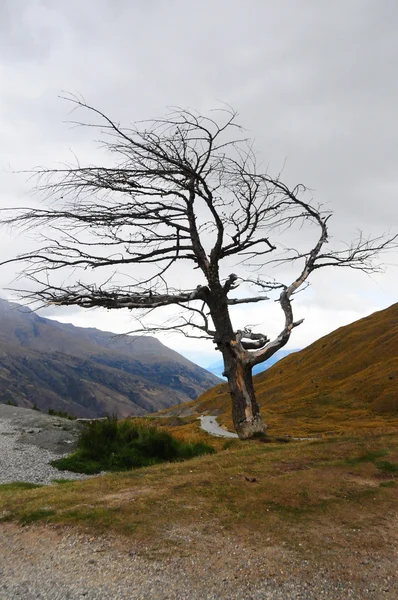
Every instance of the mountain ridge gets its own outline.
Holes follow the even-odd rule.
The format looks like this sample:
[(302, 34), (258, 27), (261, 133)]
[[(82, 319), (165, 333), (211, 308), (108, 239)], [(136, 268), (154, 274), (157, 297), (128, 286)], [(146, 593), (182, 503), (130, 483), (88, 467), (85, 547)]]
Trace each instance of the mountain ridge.
[(83, 417), (95, 417), (113, 413), (121, 416), (140, 415), (192, 399), (219, 380), (203, 369), (164, 345), (158, 340), (150, 336), (120, 336), (92, 328), (80, 328), (41, 317), (27, 307), (0, 299), (0, 402), (12, 402), (25, 407), (36, 405), (43, 410), (50, 408), (64, 411)]

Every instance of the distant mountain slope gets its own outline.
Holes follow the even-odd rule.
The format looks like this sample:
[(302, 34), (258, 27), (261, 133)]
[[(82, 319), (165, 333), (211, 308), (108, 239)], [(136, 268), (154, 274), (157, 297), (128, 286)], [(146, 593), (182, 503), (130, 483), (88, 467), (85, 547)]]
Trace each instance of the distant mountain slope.
[[(289, 350), (281, 350), (277, 351), (274, 355), (267, 360), (255, 366), (253, 370), (254, 375), (264, 371), (268, 369), (275, 364), (288, 355), (300, 351), (297, 349), (293, 349)], [(222, 360), (213, 363), (206, 368), (211, 373), (221, 378), (223, 375), (224, 366)]]
[[(398, 303), (347, 326), (340, 328), (297, 353), (291, 354), (266, 371), (254, 377), (257, 395), (264, 419), (270, 426), (270, 432), (297, 434), (335, 432), (366, 428), (398, 426)], [(220, 415), (219, 421), (232, 428), (230, 400), (225, 383), (203, 393), (197, 401), (191, 404), (198, 413), (207, 412)]]
[(219, 382), (217, 378), (162, 344), (155, 338), (147, 336), (121, 336), (93, 329), (80, 328), (40, 317), (29, 309), (0, 299), (0, 402), (13, 402), (20, 406), (30, 407), (34, 404), (44, 410), (51, 408), (80, 416), (91, 417), (114, 413), (123, 416), (154, 411), (196, 398), (201, 392)]

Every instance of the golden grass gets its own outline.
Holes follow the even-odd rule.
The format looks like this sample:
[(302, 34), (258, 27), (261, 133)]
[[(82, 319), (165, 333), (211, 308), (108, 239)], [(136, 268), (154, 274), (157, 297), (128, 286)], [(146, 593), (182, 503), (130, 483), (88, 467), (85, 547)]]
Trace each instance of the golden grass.
[[(254, 377), (256, 392), (263, 418), (268, 425), (270, 434), (276, 436), (286, 435), (299, 436), (347, 434), (360, 434), (368, 432), (388, 433), (398, 431), (398, 303), (387, 309), (373, 314), (350, 325), (341, 328), (322, 338), (304, 350), (286, 357), (268, 370)], [(232, 430), (231, 403), (226, 384), (221, 384), (203, 393), (196, 401), (181, 405), (194, 409), (197, 414), (217, 414), (221, 424)]]
[(254, 540), (265, 533), (277, 540), (289, 539), (289, 543), (303, 543), (310, 523), (312, 529), (317, 522), (324, 527), (353, 527), (356, 523), (377, 522), (396, 509), (396, 472), (386, 472), (386, 465), (395, 466), (398, 460), (398, 440), (396, 436), (384, 435), (359, 438), (342, 438), (284, 444), (268, 444), (260, 442), (237, 442), (228, 450), (182, 463), (169, 463), (126, 473), (109, 474), (81, 482), (74, 482), (33, 489), (22, 489), (0, 486), (0, 519), (16, 521), (25, 524), (35, 521), (74, 525), (98, 532), (106, 531), (131, 536), (138, 540), (155, 541), (165, 536), (175, 524), (207, 530), (211, 527), (216, 531), (227, 530), (246, 540)]

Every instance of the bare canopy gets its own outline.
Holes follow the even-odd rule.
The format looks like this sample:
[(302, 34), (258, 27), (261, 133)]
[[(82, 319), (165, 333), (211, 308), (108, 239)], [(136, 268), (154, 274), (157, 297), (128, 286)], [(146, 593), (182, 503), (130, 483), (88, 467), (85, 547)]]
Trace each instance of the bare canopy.
[[(178, 316), (155, 330), (176, 329), (189, 336), (210, 338), (222, 354), (231, 396), (234, 426), (242, 439), (266, 431), (256, 400), (252, 377), (253, 366), (266, 360), (287, 343), (294, 328), (303, 322), (293, 318), (292, 295), (306, 285), (312, 272), (324, 267), (348, 267), (370, 273), (380, 268), (375, 260), (381, 252), (397, 245), (397, 236), (370, 238), (361, 237), (343, 248), (330, 249), (328, 227), (331, 213), (314, 204), (301, 184), (290, 189), (278, 176), (272, 177), (258, 168), (252, 146), (236, 123), (236, 113), (229, 108), (214, 112), (211, 118), (189, 110), (177, 109), (164, 118), (123, 127), (100, 111), (79, 98), (69, 98), (77, 109), (86, 110), (93, 121), (80, 124), (100, 131), (102, 144), (114, 160), (109, 166), (82, 166), (79, 162), (56, 169), (36, 169), (37, 189), (48, 200), (44, 208), (25, 208), (5, 214), (2, 222), (34, 229), (40, 227), (40, 236), (45, 239), (38, 249), (5, 261), (23, 263), (23, 275), (32, 279), (34, 292), (25, 292), (26, 297), (50, 304), (134, 310), (141, 314), (170, 304), (178, 308)], [(230, 307), (234, 305), (263, 302), (273, 296), (279, 303), (284, 315), (284, 324), (278, 336), (270, 340), (265, 333), (245, 328), (236, 331), (231, 320)], [(176, 266), (188, 264), (197, 272), (197, 286), (187, 289), (170, 287)], [(281, 283), (263, 274), (273, 266), (288, 264), (297, 268), (296, 276)], [(279, 237), (301, 225), (304, 238), (299, 250), (282, 247)], [(115, 273), (126, 267), (135, 280), (128, 285), (116, 284), (108, 274), (110, 266)], [(78, 270), (100, 272), (102, 268), (107, 274), (104, 281), (98, 272), (95, 283), (87, 283)], [(59, 271), (75, 278), (71, 284), (60, 283)], [(244, 283), (244, 290), (258, 290), (234, 297), (234, 291)], [(306, 247), (310, 227), (313, 241)]]

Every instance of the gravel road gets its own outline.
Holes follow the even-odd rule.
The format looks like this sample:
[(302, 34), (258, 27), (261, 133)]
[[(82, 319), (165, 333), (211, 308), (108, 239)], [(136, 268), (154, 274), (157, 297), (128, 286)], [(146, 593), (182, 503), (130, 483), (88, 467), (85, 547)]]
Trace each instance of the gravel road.
[(205, 431), (211, 435), (218, 437), (234, 438), (238, 438), (238, 435), (236, 433), (230, 432), (221, 428), (218, 424), (215, 416), (201, 416), (199, 418), (201, 422), (201, 428)]

